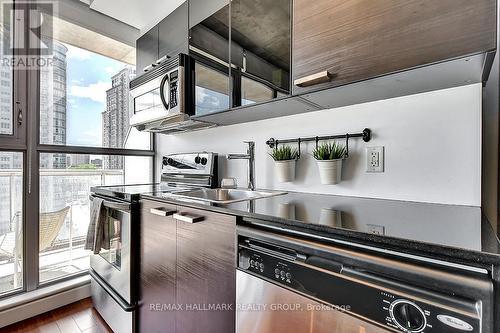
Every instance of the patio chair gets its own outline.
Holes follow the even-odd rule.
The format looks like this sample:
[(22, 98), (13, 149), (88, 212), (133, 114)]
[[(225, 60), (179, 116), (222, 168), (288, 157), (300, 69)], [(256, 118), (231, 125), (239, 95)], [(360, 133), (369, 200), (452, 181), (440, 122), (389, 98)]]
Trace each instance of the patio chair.
[[(55, 212), (41, 213), (39, 219), (39, 251), (41, 252), (51, 246), (58, 234), (70, 209), (70, 205), (64, 208)], [(14, 285), (17, 287), (18, 276), (19, 272), (19, 260), (21, 259), (22, 249), (22, 234), (20, 226), (15, 226), (13, 231), (0, 235), (0, 256), (12, 258), (14, 262)]]
[(58, 211), (45, 213), (40, 213), (39, 224), (39, 251), (41, 252), (51, 246), (54, 241), (59, 233), (61, 228), (68, 213), (70, 209), (70, 205)]

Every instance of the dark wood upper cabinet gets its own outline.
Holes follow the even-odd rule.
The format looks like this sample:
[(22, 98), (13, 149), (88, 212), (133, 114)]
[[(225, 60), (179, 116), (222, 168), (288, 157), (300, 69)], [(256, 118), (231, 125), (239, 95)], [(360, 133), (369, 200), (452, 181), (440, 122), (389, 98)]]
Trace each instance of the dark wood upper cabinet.
[(230, 109), (231, 99), (229, 59), (229, 0), (215, 0), (211, 1), (201, 0), (189, 0), (189, 54), (194, 58), (195, 92), (195, 115), (204, 115), (213, 112)]
[(159, 31), (159, 50), (158, 59), (164, 57), (164, 56), (173, 57), (181, 53), (188, 53), (188, 2), (186, 1), (178, 7), (175, 10), (159, 23), (158, 27)]
[(235, 106), (269, 101), (277, 97), (282, 97), (290, 94), (291, 30), (291, 0), (231, 0), (231, 61), (233, 65), (234, 78), (237, 83), (233, 88), (238, 90), (240, 99)]
[(138, 39), (136, 43), (136, 71), (138, 76), (145, 72), (144, 69), (154, 63), (158, 58), (158, 43), (159, 31), (158, 26), (155, 26)]
[[(163, 333), (166, 327), (175, 327), (175, 313), (171, 311), (162, 311), (152, 308), (155, 304), (175, 304), (176, 264), (176, 222), (171, 215), (177, 210), (175, 206), (148, 200), (141, 200), (141, 224), (140, 247), (141, 251), (140, 260), (140, 287), (139, 318), (140, 332)], [(160, 215), (164, 212), (165, 216)]]
[(410, 0), (406, 1), (394, 0), (317, 0), (312, 2), (308, 0), (295, 0), (293, 14), (293, 92), (297, 94), (317, 89), (333, 87), (367, 79), (423, 65), (472, 54), (496, 49), (496, 0)]
[(194, 209), (178, 207), (179, 212), (188, 216), (201, 218), (200, 222), (190, 223), (179, 220), (177, 222), (177, 276), (176, 291), (178, 304), (194, 304), (207, 307), (211, 304), (221, 304), (231, 305), (232, 309), (225, 310), (221, 309), (212, 311), (197, 310), (176, 312), (176, 333), (208, 333), (235, 332), (235, 320), (236, 280), (235, 276), (236, 256), (235, 244), (236, 240), (236, 217)]

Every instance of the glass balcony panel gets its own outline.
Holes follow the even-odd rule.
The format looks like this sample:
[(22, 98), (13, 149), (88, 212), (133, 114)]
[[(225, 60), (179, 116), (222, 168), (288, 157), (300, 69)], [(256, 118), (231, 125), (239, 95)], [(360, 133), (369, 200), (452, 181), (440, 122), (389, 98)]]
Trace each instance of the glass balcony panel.
[[(89, 202), (90, 188), (94, 186), (109, 185), (147, 183), (152, 181), (151, 166), (153, 162), (151, 157), (125, 156), (105, 156), (74, 154), (40, 154), (40, 161), (44, 161), (45, 166), (40, 169), (40, 242), (40, 282), (45, 282), (85, 271), (89, 268), (89, 259), (90, 251), (84, 249), (84, 244), (90, 219)], [(143, 169), (145, 172), (136, 172)]]

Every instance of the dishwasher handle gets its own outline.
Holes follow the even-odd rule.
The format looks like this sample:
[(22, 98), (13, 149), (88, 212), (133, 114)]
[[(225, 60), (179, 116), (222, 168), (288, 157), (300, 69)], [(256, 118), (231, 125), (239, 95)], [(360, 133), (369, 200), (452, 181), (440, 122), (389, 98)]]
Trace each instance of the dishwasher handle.
[(248, 239), (243, 242), (245, 243), (240, 243), (240, 247), (244, 247), (274, 256), (279, 257), (286, 260), (293, 261), (304, 261), (308, 257), (295, 251), (290, 249), (259, 241), (251, 239)]

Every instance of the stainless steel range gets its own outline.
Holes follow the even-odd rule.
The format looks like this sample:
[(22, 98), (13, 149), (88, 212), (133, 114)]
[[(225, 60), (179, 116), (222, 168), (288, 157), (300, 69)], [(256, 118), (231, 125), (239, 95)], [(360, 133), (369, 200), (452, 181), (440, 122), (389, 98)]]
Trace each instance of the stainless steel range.
[(119, 186), (101, 186), (91, 188), (91, 202), (97, 197), (104, 199), (104, 208), (106, 212), (106, 220), (105, 227), (109, 235), (98, 254), (92, 254), (90, 258), (91, 291), (93, 303), (97, 310), (113, 330), (118, 333), (138, 332), (137, 312), (139, 297), (139, 283), (138, 278), (140, 254), (139, 234), (140, 230), (140, 194), (155, 193), (168, 194), (195, 188), (216, 187), (218, 182), (217, 171), (217, 154), (204, 152), (198, 153), (174, 154), (164, 157), (162, 163), (162, 180), (160, 184), (125, 185)]

